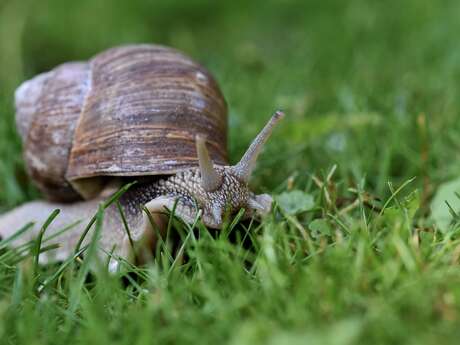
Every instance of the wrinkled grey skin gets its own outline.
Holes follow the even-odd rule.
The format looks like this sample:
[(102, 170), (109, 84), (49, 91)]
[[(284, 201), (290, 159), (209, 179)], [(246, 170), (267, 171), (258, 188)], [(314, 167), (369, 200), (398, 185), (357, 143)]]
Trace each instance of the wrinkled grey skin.
[[(193, 223), (199, 215), (206, 227), (218, 229), (222, 227), (225, 215), (232, 215), (238, 212), (241, 208), (245, 209), (244, 218), (265, 215), (271, 210), (272, 199), (268, 194), (255, 195), (247, 186), (258, 155), (269, 136), (273, 127), (283, 116), (282, 112), (277, 112), (253, 142), (239, 163), (234, 166), (216, 166), (211, 162), (203, 138), (197, 137), (197, 149), (200, 168), (192, 168), (152, 182), (134, 185), (119, 200), (124, 215), (127, 221), (134, 247), (129, 239), (117, 205), (112, 205), (106, 209), (99, 244), (101, 256), (112, 251), (116, 257), (110, 260), (110, 270), (117, 270), (119, 265), (116, 256), (131, 261), (141, 253), (147, 253), (146, 258), (152, 252), (156, 239), (150, 220), (155, 221), (155, 227), (163, 231), (167, 220), (164, 216), (166, 209), (172, 210), (176, 203), (175, 215), (187, 223)], [(99, 197), (89, 201), (84, 201), (71, 204), (63, 204), (40, 201), (31, 202), (19, 207), (0, 217), (0, 236), (5, 239), (30, 222), (35, 222), (35, 227), (10, 243), (15, 246), (23, 244), (35, 238), (44, 222), (55, 209), (60, 209), (61, 213), (51, 224), (46, 233), (44, 245), (58, 244), (60, 248), (42, 253), (39, 258), (41, 263), (66, 260), (72, 254), (89, 220), (97, 211), (100, 204), (119, 187), (119, 182), (108, 186)], [(73, 228), (56, 236), (61, 230), (73, 224)], [(92, 236), (87, 236), (82, 245), (86, 245)], [(151, 218), (143, 210), (144, 206), (150, 214)]]
[(199, 169), (193, 169), (182, 172), (172, 176), (155, 184), (151, 185), (152, 190), (158, 197), (160, 195), (169, 197), (174, 201), (177, 197), (176, 214), (185, 221), (191, 223), (196, 217), (197, 210), (202, 210), (202, 221), (207, 227), (218, 229), (222, 227), (223, 218), (224, 214), (232, 215), (239, 211), (243, 207), (246, 211), (246, 218), (255, 215), (264, 215), (270, 211), (272, 199), (268, 194), (256, 195), (250, 191), (247, 184), (241, 181), (232, 171), (231, 167), (215, 167), (223, 179), (221, 186), (213, 191), (205, 191), (201, 185), (201, 174)]

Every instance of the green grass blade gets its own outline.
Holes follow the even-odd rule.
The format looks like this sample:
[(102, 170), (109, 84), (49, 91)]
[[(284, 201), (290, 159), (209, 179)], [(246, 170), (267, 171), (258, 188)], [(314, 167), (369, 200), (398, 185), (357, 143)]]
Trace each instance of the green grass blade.
[[(132, 186), (137, 182), (133, 182), (125, 185), (121, 188), (102, 204), (102, 207), (104, 210), (115, 202)], [(97, 219), (97, 215), (98, 214), (94, 215), (85, 228), (79, 240), (76, 245), (75, 249), (75, 253), (79, 251), (81, 246), (89, 231), (96, 221)]]
[(36, 282), (38, 282), (39, 276), (38, 272), (39, 258), (41, 251), (42, 240), (45, 233), (48, 228), (57, 216), (59, 215), (60, 211), (59, 209), (55, 209), (51, 214), (44, 223), (35, 241), (35, 245), (33, 248), (34, 264), (33, 269), (34, 275)]

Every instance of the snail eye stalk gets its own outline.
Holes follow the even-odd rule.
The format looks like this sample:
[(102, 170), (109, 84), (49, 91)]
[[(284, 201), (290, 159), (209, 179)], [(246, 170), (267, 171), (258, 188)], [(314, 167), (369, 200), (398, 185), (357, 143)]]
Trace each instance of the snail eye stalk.
[(248, 183), (252, 173), (255, 167), (257, 159), (264, 145), (270, 136), (274, 128), (284, 116), (285, 116), (283, 112), (278, 110), (273, 115), (265, 126), (253, 141), (241, 159), (236, 165), (232, 167), (233, 172), (244, 182)]
[(201, 185), (204, 190), (208, 192), (214, 191), (220, 187), (222, 183), (222, 176), (215, 170), (211, 159), (208, 151), (206, 147), (206, 142), (203, 136), (197, 134), (196, 139), (196, 147), (201, 175)]

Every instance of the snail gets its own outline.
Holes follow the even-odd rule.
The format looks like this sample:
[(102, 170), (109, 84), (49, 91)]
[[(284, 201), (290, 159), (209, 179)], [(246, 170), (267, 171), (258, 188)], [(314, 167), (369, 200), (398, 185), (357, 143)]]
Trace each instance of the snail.
[[(193, 223), (199, 214), (205, 226), (217, 229), (222, 228), (224, 216), (233, 214), (244, 208), (244, 218), (264, 215), (271, 210), (272, 198), (266, 194), (257, 195), (249, 189), (248, 184), (258, 156), (276, 123), (283, 117), (283, 113), (277, 110), (236, 165), (228, 165), (226, 148), (227, 105), (217, 83), (207, 70), (177, 50), (159, 45), (142, 44), (116, 47), (99, 53), (87, 62), (72, 62), (63, 64), (20, 85), (15, 94), (17, 128), (23, 142), (25, 163), (28, 173), (47, 200), (30, 202), (16, 208), (0, 217), (0, 235), (4, 240), (31, 221), (35, 222), (34, 228), (13, 241), (13, 245), (19, 245), (37, 237), (41, 225), (55, 209), (61, 209), (60, 214), (50, 225), (45, 234), (51, 238), (45, 245), (58, 244), (57, 249), (40, 253), (40, 263), (65, 260), (72, 254), (89, 220), (96, 212), (100, 203), (123, 185), (134, 180), (138, 181), (121, 196), (117, 205), (113, 204), (106, 209), (98, 246), (106, 253), (114, 251), (109, 266), (112, 271), (118, 268), (117, 256), (132, 261), (138, 251), (149, 250), (155, 244), (154, 225), (164, 232), (167, 220), (165, 209), (174, 210), (176, 216), (187, 223)], [(75, 224), (69, 231), (61, 232), (69, 224)], [(86, 236), (84, 243), (88, 243), (90, 236)]]

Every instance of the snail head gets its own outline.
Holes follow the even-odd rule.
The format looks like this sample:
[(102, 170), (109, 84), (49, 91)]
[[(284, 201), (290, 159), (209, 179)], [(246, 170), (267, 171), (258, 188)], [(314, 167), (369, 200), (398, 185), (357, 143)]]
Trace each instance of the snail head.
[(197, 210), (201, 210), (203, 223), (210, 228), (221, 228), (226, 215), (236, 214), (240, 209), (245, 208), (245, 218), (267, 214), (271, 210), (272, 198), (267, 194), (256, 195), (249, 188), (249, 182), (256, 165), (257, 158), (276, 124), (284, 117), (284, 113), (277, 111), (253, 141), (239, 162), (232, 166), (222, 166), (213, 164), (206, 146), (206, 139), (200, 135), (196, 135), (196, 145), (199, 167), (172, 176), (168, 182), (175, 191), (173, 194), (177, 197), (176, 214), (185, 221), (192, 222), (196, 216)]

